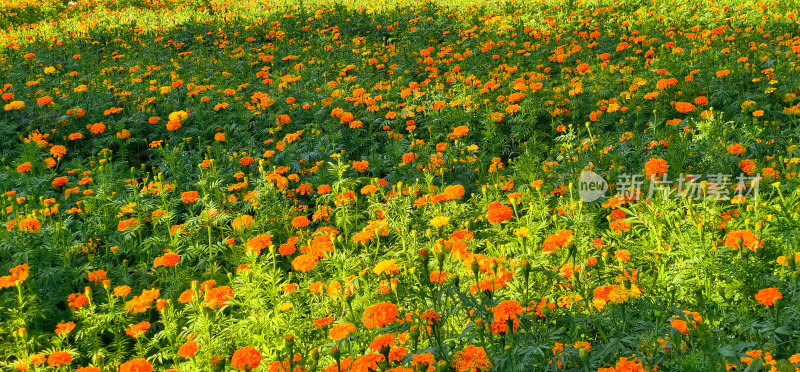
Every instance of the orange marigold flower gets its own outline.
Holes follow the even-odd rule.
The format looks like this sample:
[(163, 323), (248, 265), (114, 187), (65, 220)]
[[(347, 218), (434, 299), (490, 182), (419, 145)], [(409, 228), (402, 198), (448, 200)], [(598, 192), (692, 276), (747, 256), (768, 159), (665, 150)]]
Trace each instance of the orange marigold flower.
[(181, 122), (177, 120), (169, 120), (165, 126), (168, 131), (175, 131), (181, 128), (182, 126)]
[(93, 124), (87, 124), (87, 129), (89, 129), (91, 133), (96, 134), (100, 134), (104, 132), (106, 128), (105, 124), (101, 122)]
[(457, 372), (479, 372), (488, 371), (491, 369), (492, 365), (488, 358), (486, 351), (483, 347), (477, 347), (473, 345), (468, 345), (462, 350), (457, 352), (453, 358), (453, 363)]
[(42, 106), (48, 105), (48, 104), (52, 103), (52, 98), (49, 96), (45, 96), (37, 99), (37, 103)]
[(119, 372), (152, 372), (153, 370), (152, 365), (145, 359), (138, 358), (140, 359), (134, 359), (120, 365)]
[(134, 218), (133, 218), (128, 219), (119, 221), (117, 230), (120, 231), (126, 231), (135, 228), (139, 224), (138, 220)]
[(398, 314), (398, 309), (395, 304), (388, 302), (383, 302), (366, 308), (366, 309), (362, 317), (362, 321), (367, 328), (381, 328), (395, 322)]
[(455, 200), (460, 198), (465, 194), (465, 190), (463, 186), (456, 184), (458, 185), (453, 185), (446, 187), (443, 193), (447, 199), (448, 200)]
[(369, 168), (369, 163), (366, 159), (362, 161), (353, 161), (353, 168), (357, 171), (361, 173), (362, 173), (366, 172)]
[(31, 218), (26, 218), (20, 221), (18, 226), (20, 231), (23, 231), (29, 233), (33, 233), (39, 231), (41, 227), (40, 222), (34, 217), (29, 217)]
[(346, 337), (351, 333), (355, 331), (355, 326), (350, 323), (344, 323), (333, 326), (329, 333), (329, 337), (334, 341), (338, 341)]
[(231, 224), (234, 230), (241, 231), (245, 229), (250, 227), (254, 221), (254, 218), (250, 215), (243, 215), (234, 219)]
[(58, 323), (54, 332), (55, 334), (60, 335), (65, 335), (70, 333), (75, 327), (76, 326), (74, 322), (68, 322), (64, 323)]
[(738, 165), (741, 170), (745, 173), (749, 175), (752, 175), (756, 169), (756, 165), (754, 161), (750, 159), (744, 159), (740, 161)]
[(205, 299), (206, 305), (211, 309), (224, 306), (234, 297), (234, 293), (231, 287), (227, 286), (219, 286), (221, 287), (212, 288), (206, 291)]
[(59, 158), (65, 155), (67, 151), (65, 146), (61, 145), (54, 145), (50, 150), (50, 154), (55, 158)]
[(468, 126), (464, 125), (456, 127), (455, 127), (451, 133), (447, 136), (452, 140), (456, 140), (455, 139), (463, 137), (469, 134), (470, 131)]
[(17, 166), (16, 170), (18, 173), (22, 173), (29, 172), (31, 169), (32, 165), (30, 162), (26, 162)]
[(391, 333), (387, 333), (389, 334), (385, 334), (377, 336), (370, 345), (369, 348), (379, 353), (383, 348), (387, 348), (396, 345), (397, 343), (395, 339), (395, 335)]
[(363, 372), (378, 371), (379, 366), (378, 363), (384, 360), (385, 356), (381, 354), (375, 353), (370, 353), (359, 357), (354, 361), (352, 365), (350, 370), (354, 372)]
[(668, 164), (666, 160), (658, 158), (653, 158), (648, 161), (645, 165), (645, 174), (646, 178), (650, 178), (653, 175), (660, 176), (666, 173), (668, 169)]
[(387, 275), (398, 274), (400, 271), (396, 264), (396, 260), (391, 259), (389, 260), (385, 260), (378, 263), (373, 270), (374, 273), (378, 275)]
[(310, 221), (307, 217), (303, 216), (300, 216), (293, 218), (291, 222), (292, 226), (296, 228), (303, 228), (309, 225)]
[(195, 356), (198, 351), (198, 343), (195, 341), (189, 341), (184, 344), (179, 348), (178, 353), (181, 356), (185, 358), (190, 358), (194, 356)]
[(727, 147), (727, 151), (731, 154), (736, 155), (742, 155), (748, 150), (739, 143), (735, 143)]
[(692, 112), (695, 108), (696, 107), (692, 104), (687, 102), (676, 102), (675, 104), (675, 108), (678, 112), (683, 113), (687, 113)]
[(88, 297), (83, 293), (73, 293), (68, 296), (68, 305), (72, 308), (77, 310), (89, 303)]
[(507, 300), (502, 302), (493, 308), (492, 309), (494, 316), (494, 320), (500, 322), (504, 322), (510, 320), (515, 320), (517, 316), (523, 314), (523, 308), (517, 301), (511, 300)]
[(760, 303), (765, 306), (773, 306), (777, 300), (784, 298), (780, 291), (776, 288), (772, 287), (773, 288), (768, 288), (760, 290), (755, 296), (755, 299)]
[(573, 232), (570, 230), (560, 230), (558, 233), (549, 235), (542, 244), (543, 252), (547, 254), (552, 254), (556, 252), (559, 248), (563, 248), (567, 246), (572, 243), (573, 239)]
[(187, 204), (196, 202), (199, 198), (200, 197), (198, 192), (196, 191), (189, 191), (181, 193), (181, 198), (182, 202)]
[(129, 294), (131, 293), (131, 287), (124, 285), (122, 286), (118, 286), (114, 288), (113, 293), (115, 297), (125, 297)]
[(670, 321), (670, 325), (681, 333), (686, 334), (690, 333), (689, 332), (689, 328), (688, 330), (687, 322), (682, 320), (677, 319), (673, 319), (671, 320)]
[(167, 267), (172, 267), (178, 264), (181, 260), (181, 256), (176, 253), (172, 252), (168, 252), (162, 256), (154, 258), (153, 268), (162, 266)]
[(302, 272), (307, 272), (311, 270), (315, 267), (317, 260), (318, 262), (318, 257), (308, 254), (303, 254), (296, 257), (292, 262), (292, 266), (294, 270)]
[(235, 351), (232, 357), (231, 361), (231, 365), (236, 368), (240, 370), (253, 370), (259, 366), (262, 358), (261, 354), (255, 347), (251, 346), (246, 346)]
[(149, 329), (151, 325), (150, 323), (146, 321), (142, 321), (142, 322), (136, 324), (131, 326), (131, 327), (125, 329), (126, 334), (133, 338), (136, 338), (141, 334), (145, 333)]
[(86, 366), (88, 367), (82, 367), (75, 370), (74, 372), (102, 372), (102, 370), (100, 368), (91, 366)]
[(728, 232), (725, 238), (724, 245), (729, 248), (738, 249), (742, 247), (745, 247), (751, 250), (763, 247), (764, 242), (758, 239), (758, 238), (751, 230), (733, 230)]
[(245, 246), (245, 250), (254, 252), (258, 256), (262, 250), (272, 245), (272, 234), (264, 233), (247, 240)]
[(510, 220), (513, 216), (514, 211), (510, 207), (506, 206), (499, 202), (494, 202), (488, 205), (489, 210), (487, 216), (488, 221), (493, 224), (497, 224), (506, 221)]
[(57, 367), (66, 364), (70, 364), (73, 358), (71, 353), (63, 351), (57, 351), (50, 354), (47, 359), (47, 364), (50, 366), (55, 366)]

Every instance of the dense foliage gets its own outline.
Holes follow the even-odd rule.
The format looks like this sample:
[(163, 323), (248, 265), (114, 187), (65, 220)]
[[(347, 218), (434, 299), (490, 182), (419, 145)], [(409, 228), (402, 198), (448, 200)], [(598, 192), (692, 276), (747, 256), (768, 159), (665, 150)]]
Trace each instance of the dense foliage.
[[(671, 1), (371, 2), (360, 0), (338, 2), (115, 0), (0, 0), (0, 157), (0, 205), (6, 229), (0, 230), (0, 369), (59, 371), (482, 371), (579, 370), (626, 371), (797, 370), (800, 366), (800, 240), (800, 121), (800, 15), (790, 2)], [(586, 199), (588, 171), (607, 182), (608, 190), (597, 200)]]

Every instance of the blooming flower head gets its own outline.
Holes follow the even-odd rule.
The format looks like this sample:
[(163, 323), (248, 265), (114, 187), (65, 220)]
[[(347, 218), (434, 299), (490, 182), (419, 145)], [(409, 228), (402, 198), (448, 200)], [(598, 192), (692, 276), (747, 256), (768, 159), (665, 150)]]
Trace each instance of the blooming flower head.
[(570, 230), (560, 230), (558, 233), (549, 235), (542, 244), (543, 251), (547, 254), (551, 254), (555, 253), (558, 249), (563, 248), (571, 244), (574, 239), (573, 236), (573, 232)]
[(445, 226), (449, 223), (449, 218), (444, 216), (438, 216), (433, 218), (430, 222), (431, 226), (438, 228), (441, 228)]
[(251, 346), (246, 346), (235, 351), (232, 357), (231, 361), (231, 365), (236, 368), (240, 370), (253, 370), (259, 366), (262, 358), (261, 354), (255, 347)]
[(397, 306), (389, 302), (384, 302), (368, 307), (365, 311), (362, 317), (362, 321), (367, 328), (381, 328), (387, 325), (394, 323), (398, 315), (398, 310)]
[(355, 326), (350, 323), (342, 323), (340, 324), (334, 325), (331, 329), (329, 333), (329, 337), (334, 341), (338, 341), (345, 337), (355, 330)]
[(494, 224), (498, 224), (504, 221), (510, 220), (513, 216), (513, 211), (510, 207), (506, 206), (499, 202), (494, 202), (488, 205), (489, 210), (487, 214), (487, 218), (490, 223)]
[(650, 178), (654, 175), (656, 176), (660, 176), (666, 173), (668, 169), (668, 164), (666, 160), (658, 158), (653, 158), (648, 161), (645, 165), (645, 174), (646, 178)]
[(47, 359), (47, 364), (50, 366), (55, 366), (57, 367), (66, 364), (70, 364), (73, 358), (71, 353), (63, 351), (57, 351), (50, 354)]
[(139, 359), (134, 359), (120, 365), (119, 372), (152, 372), (153, 370), (152, 365), (146, 359), (138, 358)]
[(775, 303), (775, 301), (784, 298), (780, 291), (776, 288), (772, 287), (773, 288), (768, 288), (760, 290), (755, 296), (755, 299), (760, 303), (765, 306), (773, 306)]
[(467, 345), (463, 350), (456, 352), (453, 358), (453, 364), (457, 372), (482, 372), (491, 370), (492, 365), (484, 348), (473, 345)]

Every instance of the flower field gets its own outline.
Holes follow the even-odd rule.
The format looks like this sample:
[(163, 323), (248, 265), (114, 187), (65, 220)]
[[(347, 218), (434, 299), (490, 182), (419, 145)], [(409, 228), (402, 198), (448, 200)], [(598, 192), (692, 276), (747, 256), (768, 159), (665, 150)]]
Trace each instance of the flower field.
[(148, 372), (155, 371), (394, 371), (800, 371), (800, 9), (791, 1), (676, 0), (394, 1), (157, 0), (0, 0), (0, 215), (6, 228), (0, 230), (0, 371)]

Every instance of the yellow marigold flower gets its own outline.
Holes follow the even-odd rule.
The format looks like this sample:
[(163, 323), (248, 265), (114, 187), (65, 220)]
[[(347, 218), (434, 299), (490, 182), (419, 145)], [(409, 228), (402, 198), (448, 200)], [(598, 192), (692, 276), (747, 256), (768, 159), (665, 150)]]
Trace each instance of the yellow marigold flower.
[(442, 216), (438, 216), (433, 218), (430, 222), (431, 225), (437, 228), (441, 228), (445, 226), (449, 223), (449, 218), (447, 217)]
[(23, 101), (13, 101), (3, 106), (5, 111), (7, 111), (20, 110), (25, 108), (25, 102)]
[(169, 121), (176, 121), (181, 122), (185, 121), (188, 117), (188, 113), (185, 111), (180, 110), (182, 111), (178, 111), (170, 113), (168, 117)]

